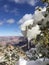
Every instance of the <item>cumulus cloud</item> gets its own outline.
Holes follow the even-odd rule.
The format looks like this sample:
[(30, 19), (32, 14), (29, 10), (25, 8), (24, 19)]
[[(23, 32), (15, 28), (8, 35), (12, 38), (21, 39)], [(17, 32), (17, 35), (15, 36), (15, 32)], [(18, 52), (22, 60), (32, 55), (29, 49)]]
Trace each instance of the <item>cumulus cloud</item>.
[(10, 1), (14, 2), (13, 1), (16, 3), (26, 3), (33, 6), (36, 5), (37, 2), (39, 2), (39, 0), (8, 0)]
[(26, 26), (33, 25), (33, 21), (35, 20), (31, 19), (29, 20), (24, 22), (20, 27), (22, 31), (25, 31), (26, 30)]
[(21, 24), (28, 20), (33, 19), (35, 24), (36, 24), (41, 21), (41, 20), (45, 18), (44, 16), (46, 9), (46, 7), (42, 8), (40, 6), (41, 11), (40, 12), (37, 8), (34, 13), (35, 14), (26, 14), (19, 20), (19, 24)]
[(17, 3), (24, 3), (26, 1), (24, 0), (13, 0)]
[(16, 21), (13, 19), (9, 19), (8, 18), (7, 23), (12, 24)]
[(36, 5), (37, 2), (39, 2), (39, 0), (27, 0), (27, 3), (33, 6)]
[(26, 14), (19, 20), (19, 24), (21, 24), (28, 20), (32, 19), (33, 17), (33, 15), (31, 14)]

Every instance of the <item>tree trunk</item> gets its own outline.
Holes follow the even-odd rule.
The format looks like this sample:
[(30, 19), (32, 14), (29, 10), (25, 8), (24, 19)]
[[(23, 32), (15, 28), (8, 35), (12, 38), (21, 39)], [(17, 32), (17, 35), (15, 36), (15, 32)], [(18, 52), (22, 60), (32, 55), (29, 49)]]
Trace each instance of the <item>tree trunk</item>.
[(30, 41), (28, 39), (28, 51), (30, 48)]

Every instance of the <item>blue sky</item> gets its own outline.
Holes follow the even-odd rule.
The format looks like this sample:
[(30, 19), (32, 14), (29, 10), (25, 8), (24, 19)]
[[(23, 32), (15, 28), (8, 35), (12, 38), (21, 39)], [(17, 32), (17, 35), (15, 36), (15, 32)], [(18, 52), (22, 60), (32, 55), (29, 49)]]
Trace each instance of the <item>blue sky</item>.
[(44, 6), (44, 4), (42, 4), (41, 0), (0, 0), (0, 36), (21, 36), (21, 34), (22, 36), (21, 31), (19, 27), (19, 24), (18, 23), (21, 18), (26, 14), (33, 14), (35, 10), (35, 7), (38, 6)]

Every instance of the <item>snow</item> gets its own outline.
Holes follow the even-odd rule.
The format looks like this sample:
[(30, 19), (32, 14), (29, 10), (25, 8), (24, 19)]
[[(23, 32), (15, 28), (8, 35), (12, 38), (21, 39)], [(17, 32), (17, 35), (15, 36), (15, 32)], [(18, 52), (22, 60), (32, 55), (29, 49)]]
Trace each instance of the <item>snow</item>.
[(38, 25), (35, 26), (31, 28), (33, 29), (28, 29), (27, 34), (28, 41), (29, 40), (33, 39), (31, 38), (36, 38), (37, 35), (40, 34), (41, 31), (38, 29), (40, 29)]
[(17, 65), (26, 65), (27, 61), (21, 57), (20, 57), (19, 61), (15, 64)]
[(27, 61), (21, 58), (20, 61), (20, 63), (15, 65), (44, 65), (49, 64), (49, 59), (46, 58), (44, 62), (43, 59), (44, 58), (37, 59), (36, 61), (32, 60), (33, 61)]
[(44, 17), (42, 11), (36, 10), (34, 14), (33, 20), (34, 18), (35, 22), (36, 23), (37, 23), (41, 21), (43, 18), (44, 20)]
[(26, 63), (28, 64), (26, 65), (41, 65), (41, 62), (32, 61), (30, 61)]
[(26, 21), (20, 26), (22, 31), (25, 31), (26, 30), (26, 26), (32, 25), (34, 20), (32, 19), (27, 21)]
[(20, 57), (19, 61), (19, 65), (26, 65), (27, 61)]

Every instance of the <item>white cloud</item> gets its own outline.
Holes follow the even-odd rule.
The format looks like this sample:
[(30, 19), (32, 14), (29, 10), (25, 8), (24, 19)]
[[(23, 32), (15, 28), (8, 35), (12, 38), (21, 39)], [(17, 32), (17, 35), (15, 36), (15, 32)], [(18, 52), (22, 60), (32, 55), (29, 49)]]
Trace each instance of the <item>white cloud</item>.
[(24, 3), (26, 1), (24, 0), (15, 0), (16, 3)]
[(9, 19), (8, 18), (7, 23), (12, 24), (16, 21), (13, 19)]
[(26, 0), (9, 0), (7, 1), (18, 3), (25, 3)]
[(25, 31), (26, 30), (26, 26), (33, 25), (33, 21), (35, 20), (31, 19), (26, 21), (20, 26), (22, 31)]
[(35, 10), (34, 14), (26, 14), (19, 20), (19, 24), (21, 24), (25, 22), (26, 21), (33, 19), (35, 24), (36, 24), (42, 20), (43, 18), (44, 20), (44, 12), (46, 11), (46, 7), (42, 8), (41, 9), (40, 7), (41, 11), (37, 10)]
[(27, 0), (27, 3), (33, 6), (36, 5), (37, 2), (39, 2), (39, 0)]
[(33, 6), (36, 5), (37, 2), (39, 2), (39, 0), (8, 0), (10, 1), (14, 2), (13, 1), (16, 3), (26, 3)]
[(28, 20), (32, 19), (33, 17), (33, 15), (31, 14), (26, 14), (19, 20), (19, 24), (21, 24)]

